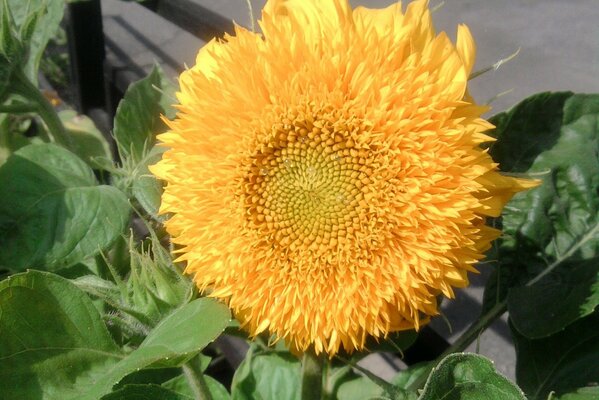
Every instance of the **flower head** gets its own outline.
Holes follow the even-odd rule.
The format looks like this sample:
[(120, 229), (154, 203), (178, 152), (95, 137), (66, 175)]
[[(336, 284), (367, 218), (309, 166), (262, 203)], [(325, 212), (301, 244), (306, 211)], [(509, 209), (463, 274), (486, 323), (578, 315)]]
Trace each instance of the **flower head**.
[(468, 285), (468, 274), (499, 233), (485, 225), (485, 217), (497, 216), (513, 194), (531, 184), (498, 174), (496, 165), (480, 144), (492, 139), (482, 133), (493, 126), (479, 116), (486, 108), (476, 105), (467, 93), (467, 79), (474, 63), (475, 45), (467, 27), (459, 25), (456, 46), (443, 33), (435, 35), (426, 0), (413, 1), (403, 14), (400, 3), (381, 10), (350, 8), (346, 0), (270, 0), (262, 11), (261, 35), (236, 26), (235, 35), (211, 41), (198, 53), (196, 65), (180, 75), (179, 114), (159, 140), (170, 149), (152, 171), (167, 182), (160, 211), (173, 214), (166, 226), (198, 288), (228, 303), (245, 329), (254, 335), (267, 331), (301, 351), (310, 347), (333, 356), (342, 346), (347, 352), (363, 348), (367, 336), (383, 337), (392, 331), (418, 328), (437, 312), (436, 295), (454, 296), (452, 288)]

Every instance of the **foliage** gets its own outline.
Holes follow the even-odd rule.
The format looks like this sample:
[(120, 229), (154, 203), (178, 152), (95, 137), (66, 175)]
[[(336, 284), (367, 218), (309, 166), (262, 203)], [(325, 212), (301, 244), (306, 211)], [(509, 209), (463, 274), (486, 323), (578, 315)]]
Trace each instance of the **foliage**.
[[(119, 161), (114, 160), (107, 140), (88, 119), (69, 110), (57, 113), (35, 87), (41, 54), (62, 18), (62, 0), (36, 1), (0, 0), (0, 269), (4, 271), (0, 285), (0, 399), (153, 399), (176, 400), (200, 398), (225, 399), (301, 399), (302, 364), (284, 345), (267, 346), (257, 337), (228, 386), (209, 375), (217, 360), (202, 354), (225, 330), (239, 333), (226, 306), (198, 294), (175, 260), (158, 212), (162, 187), (147, 168), (160, 159), (163, 149), (155, 147), (155, 135), (166, 128), (160, 116), (173, 117), (169, 104), (174, 89), (158, 66), (144, 79), (132, 85), (116, 111), (114, 135)], [(387, 382), (356, 365), (364, 354), (326, 360), (323, 375), (323, 399), (525, 399), (589, 400), (599, 398), (599, 310), (599, 96), (567, 93), (540, 93), (492, 119), (496, 140), (488, 150), (506, 173), (539, 178), (540, 186), (514, 196), (498, 223), (504, 233), (495, 250), (498, 263), (486, 287), (483, 314), (442, 359), (408, 368)], [(498, 373), (486, 357), (460, 352), (488, 325), (507, 310), (517, 353), (517, 383), (512, 383)], [(366, 344), (371, 351), (403, 351), (413, 344), (418, 333), (408, 332), (390, 336), (385, 342)]]

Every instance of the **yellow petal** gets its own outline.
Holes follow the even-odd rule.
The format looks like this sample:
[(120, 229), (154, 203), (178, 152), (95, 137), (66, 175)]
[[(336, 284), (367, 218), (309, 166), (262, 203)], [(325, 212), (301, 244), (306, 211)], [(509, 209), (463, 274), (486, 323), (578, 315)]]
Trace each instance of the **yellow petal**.
[(469, 29), (466, 25), (460, 24), (457, 31), (457, 41), (456, 45), (457, 51), (464, 65), (465, 70), (467, 75), (470, 75), (475, 62), (476, 52), (476, 46), (473, 38)]

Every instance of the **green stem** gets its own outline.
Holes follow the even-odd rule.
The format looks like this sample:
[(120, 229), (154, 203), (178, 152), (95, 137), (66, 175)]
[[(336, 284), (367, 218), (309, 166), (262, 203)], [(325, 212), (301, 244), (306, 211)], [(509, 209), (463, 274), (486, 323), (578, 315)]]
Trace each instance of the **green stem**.
[(194, 365), (195, 363), (193, 361), (183, 364), (182, 369), (185, 376), (194, 394), (194, 398), (197, 400), (212, 400), (212, 397), (208, 388), (202, 372), (199, 366)]
[(58, 143), (71, 150), (74, 148), (72, 141), (54, 108), (50, 103), (38, 89), (26, 76), (23, 71), (17, 71), (14, 75), (15, 79), (11, 86), (14, 91), (33, 103), (36, 107), (36, 111), (46, 125), (53, 139)]
[(410, 384), (407, 389), (409, 391), (414, 391), (423, 387), (429, 375), (439, 363), (443, 359), (448, 355), (453, 353), (460, 352), (466, 349), (473, 341), (477, 339), (482, 332), (490, 326), (493, 322), (507, 311), (507, 305), (505, 300), (498, 303), (469, 327), (461, 336), (434, 361), (430, 363), (428, 367), (421, 372), (417, 379)]
[(303, 354), (302, 363), (301, 400), (319, 400), (323, 398), (323, 368), (324, 360), (323, 356), (317, 356), (313, 351), (307, 351)]
[(0, 105), (0, 113), (18, 114), (29, 113), (34, 113), (38, 112), (38, 108), (36, 104), (26, 103), (14, 103), (12, 104)]

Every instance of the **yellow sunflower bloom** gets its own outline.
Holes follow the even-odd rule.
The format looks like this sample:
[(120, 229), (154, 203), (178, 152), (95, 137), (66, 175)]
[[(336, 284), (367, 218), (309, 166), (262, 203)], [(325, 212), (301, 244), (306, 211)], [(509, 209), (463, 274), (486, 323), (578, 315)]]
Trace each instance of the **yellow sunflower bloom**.
[(482, 133), (493, 126), (479, 116), (487, 109), (475, 104), (467, 94), (467, 81), (475, 59), (475, 46), (468, 28), (459, 25), (456, 46), (443, 33), (435, 35), (426, 0), (413, 1), (403, 13), (400, 3), (380, 10), (362, 8), (352, 10), (346, 0), (269, 0), (262, 13), (260, 35), (237, 26), (234, 35), (210, 42), (198, 53), (196, 65), (181, 75), (177, 119), (168, 122), (170, 130), (158, 138), (169, 149), (151, 171), (167, 182), (160, 212), (172, 214), (165, 226), (179, 248), (179, 257), (201, 290), (228, 303), (243, 326), (252, 336), (266, 331), (298, 351), (312, 350), (333, 355), (342, 347), (349, 352), (364, 347), (367, 336), (381, 338), (393, 331), (418, 328), (437, 313), (436, 295), (453, 296), (453, 288), (468, 285), (467, 275), (500, 232), (485, 226), (485, 217), (497, 216), (514, 193), (531, 186), (530, 182), (500, 175), (493, 160), (479, 145), (492, 139)]

